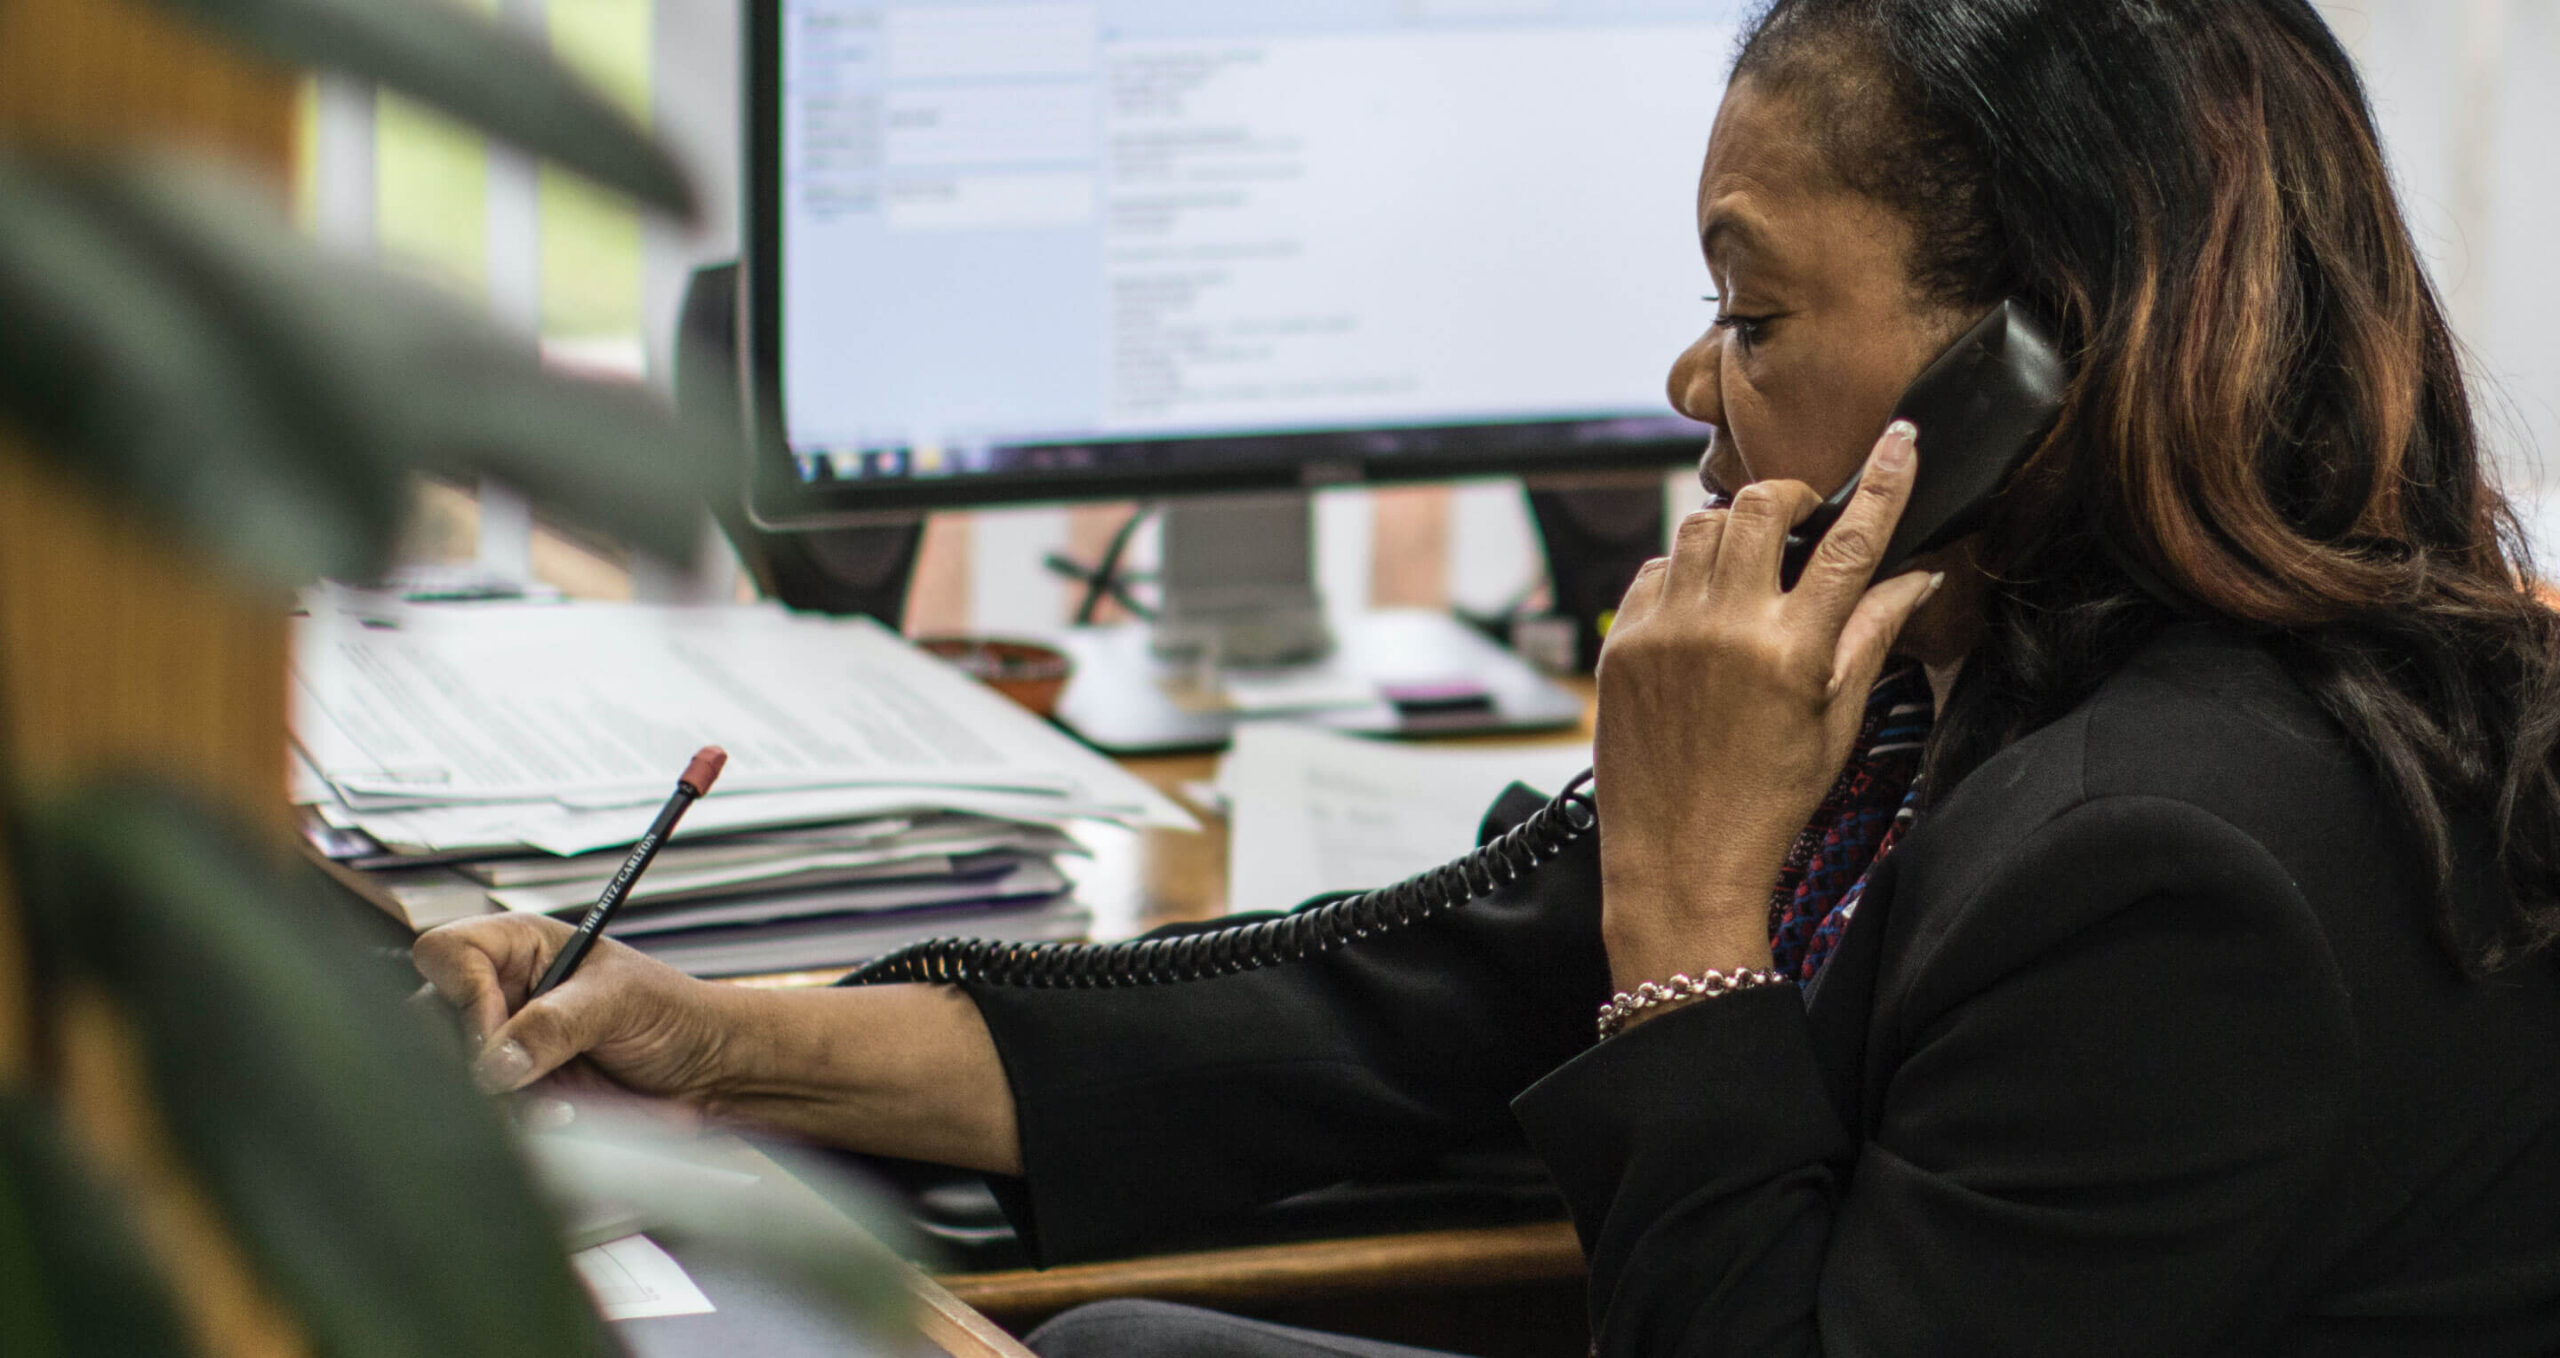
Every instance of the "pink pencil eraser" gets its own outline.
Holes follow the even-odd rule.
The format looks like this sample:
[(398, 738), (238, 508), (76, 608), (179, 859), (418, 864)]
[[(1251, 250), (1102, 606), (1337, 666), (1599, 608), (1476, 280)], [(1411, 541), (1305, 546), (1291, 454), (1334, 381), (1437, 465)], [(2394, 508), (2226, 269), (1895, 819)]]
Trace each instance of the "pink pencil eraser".
[(727, 757), (725, 750), (717, 745), (708, 745), (697, 752), (680, 778), (680, 785), (688, 788), (698, 797), (709, 791), (725, 765)]

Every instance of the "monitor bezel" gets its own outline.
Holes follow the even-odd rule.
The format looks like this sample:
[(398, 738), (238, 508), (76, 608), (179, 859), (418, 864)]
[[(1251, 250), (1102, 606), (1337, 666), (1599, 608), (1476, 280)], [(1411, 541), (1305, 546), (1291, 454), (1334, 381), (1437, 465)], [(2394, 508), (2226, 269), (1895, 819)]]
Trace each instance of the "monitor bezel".
[[(1510, 421), (1434, 426), (1366, 426), (1314, 432), (1119, 440), (1105, 446), (1177, 447), (1266, 445), (1271, 454), (1233, 466), (1089, 468), (871, 480), (803, 481), (788, 443), (781, 385), (782, 323), (782, 13), (783, 0), (750, 0), (743, 6), (746, 103), (738, 332), (747, 339), (740, 394), (750, 455), (745, 508), (760, 526), (784, 528), (911, 520), (928, 511), (1301, 489), (1350, 484), (1393, 484), (1499, 476), (1548, 476), (1678, 467), (1696, 463), (1707, 427), (1676, 438), (1519, 444), (1521, 431), (1551, 424), (1564, 431), (1593, 421)], [(1400, 437), (1446, 440), (1447, 447), (1380, 453), (1366, 446), (1388, 429)]]

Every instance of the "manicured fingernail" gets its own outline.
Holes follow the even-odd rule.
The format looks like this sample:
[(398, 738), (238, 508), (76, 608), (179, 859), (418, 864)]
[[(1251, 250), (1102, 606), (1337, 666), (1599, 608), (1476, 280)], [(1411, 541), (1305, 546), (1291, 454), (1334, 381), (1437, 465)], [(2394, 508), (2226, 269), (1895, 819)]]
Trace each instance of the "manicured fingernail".
[(479, 1057), (474, 1066), (475, 1079), (483, 1090), (494, 1093), (511, 1090), (521, 1085), (530, 1073), (532, 1063), (528, 1052), (515, 1040), (509, 1039), (490, 1048)]
[(1931, 574), (1921, 597), (1920, 602), (1924, 603), (1938, 592), (1945, 582), (1945, 572), (1939, 571)]
[(1897, 420), (1887, 427), (1882, 447), (1875, 454), (1876, 465), (1882, 470), (1901, 471), (1909, 465), (1914, 455), (1917, 429), (1910, 421)]

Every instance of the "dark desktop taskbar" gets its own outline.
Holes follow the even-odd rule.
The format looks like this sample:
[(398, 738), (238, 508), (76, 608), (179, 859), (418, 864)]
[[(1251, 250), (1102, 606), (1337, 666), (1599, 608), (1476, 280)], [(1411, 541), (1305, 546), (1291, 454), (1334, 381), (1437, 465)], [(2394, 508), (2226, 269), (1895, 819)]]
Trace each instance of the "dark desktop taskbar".
[(1498, 458), (1507, 451), (1548, 453), (1560, 446), (1595, 446), (1692, 441), (1705, 437), (1706, 427), (1676, 415), (1645, 413), (1548, 420), (1460, 423), (1407, 427), (1165, 435), (1138, 439), (1052, 439), (970, 444), (888, 441), (852, 444), (794, 443), (792, 452), (804, 483), (1087, 471), (1164, 471), (1335, 458), (1349, 460), (1437, 455)]

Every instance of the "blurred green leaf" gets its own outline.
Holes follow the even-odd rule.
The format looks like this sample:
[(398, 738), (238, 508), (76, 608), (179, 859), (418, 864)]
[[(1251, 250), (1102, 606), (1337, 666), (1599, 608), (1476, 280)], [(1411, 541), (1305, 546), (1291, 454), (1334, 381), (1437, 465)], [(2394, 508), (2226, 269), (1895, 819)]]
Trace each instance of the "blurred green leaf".
[(0, 161), (0, 314), (0, 420), (16, 424), (103, 484), (173, 518), (237, 562), (288, 586), (319, 575), (370, 576), (381, 566), (404, 503), (406, 471), (499, 475), (567, 518), (676, 561), (690, 556), (703, 497), (724, 491), (737, 472), (732, 432), (686, 424), (650, 393), (547, 375), (527, 345), (442, 297), (315, 249), (244, 182), (205, 166), (174, 162), (79, 168)]
[(369, 564), (398, 525), (400, 489), (395, 479), (354, 459), (299, 459), (311, 438), (290, 426), (295, 405), (279, 403), (254, 351), (239, 344), (229, 319), (172, 282), (63, 184), (0, 159), (0, 340), (0, 419), (34, 436), (40, 449), (73, 456), (81, 470), (170, 517), (254, 569), (288, 584)]
[(102, 982), (140, 1029), (154, 1090), (178, 1144), (262, 1271), (301, 1316), (322, 1353), (407, 1358), (608, 1353), (618, 1348), (577, 1283), (491, 1104), (471, 1087), (455, 1050), (363, 954), (346, 907), (309, 868), (288, 871), (202, 810), (163, 790), (113, 789), (28, 803), (17, 824), (17, 859), (39, 957)]
[(152, 1265), (131, 1232), (123, 1205), (98, 1186), (68, 1152), (47, 1109), (22, 1097), (0, 1095), (0, 1352), (15, 1358), (54, 1358), (58, 1355), (157, 1355), (189, 1352)]
[(692, 191), (677, 164), (628, 115), (591, 89), (542, 49), (484, 16), (440, 0), (160, 0), (274, 59), (300, 66), (337, 70), (392, 86), (469, 124), (689, 220), (697, 211)]

